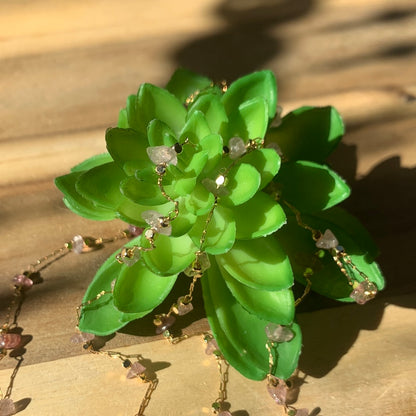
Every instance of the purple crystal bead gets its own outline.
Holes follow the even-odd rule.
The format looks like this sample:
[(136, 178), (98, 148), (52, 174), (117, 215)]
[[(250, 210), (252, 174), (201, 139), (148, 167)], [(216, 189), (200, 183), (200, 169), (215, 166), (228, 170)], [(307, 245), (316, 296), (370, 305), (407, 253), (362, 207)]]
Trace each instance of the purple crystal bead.
[(267, 386), (268, 393), (269, 393), (272, 398), (277, 404), (281, 405), (285, 405), (288, 388), (284, 380), (273, 377), (269, 382)]
[(133, 363), (130, 368), (126, 376), (126, 378), (131, 379), (138, 377), (146, 371), (146, 367), (141, 364), (141, 363), (137, 361), (138, 362)]
[(70, 341), (75, 344), (83, 344), (85, 343), (93, 340), (95, 336), (93, 334), (81, 332), (82, 333), (77, 333), (71, 336)]
[(27, 276), (23, 274), (20, 274), (15, 276), (14, 275), (13, 282), (16, 287), (23, 289), (21, 290), (29, 290), (33, 285), (33, 281)]
[(155, 326), (156, 324), (156, 331), (155, 329), (156, 334), (160, 335), (161, 334), (165, 331), (171, 327), (172, 327), (176, 320), (175, 316), (173, 315), (162, 315), (157, 317), (154, 321)]
[(7, 398), (4, 398), (0, 400), (0, 416), (10, 416), (15, 414), (16, 412), (15, 404), (14, 403), (11, 399)]
[(327, 229), (324, 233), (316, 242), (316, 247), (320, 248), (321, 249), (329, 250), (335, 248), (339, 245), (339, 243), (337, 239), (331, 230)]
[(220, 351), (217, 343), (215, 339), (213, 338), (208, 341), (207, 342), (205, 352), (207, 355), (211, 355), (216, 351)]
[(129, 232), (130, 236), (135, 237), (140, 236), (143, 232), (144, 228), (143, 227), (139, 227), (131, 224), (128, 227), (128, 234)]
[(351, 298), (358, 304), (364, 304), (375, 297), (377, 293), (377, 287), (372, 282), (368, 281), (364, 281), (360, 282), (354, 289), (350, 295)]
[(282, 343), (280, 342), (287, 342), (291, 340), (294, 336), (294, 332), (288, 327), (285, 326), (272, 323), (270, 323), (266, 325), (265, 330), (267, 338), (271, 341)]
[(0, 334), (0, 348), (10, 349), (14, 349), (15, 348), (19, 345), (21, 341), (21, 337), (19, 334), (9, 333), (3, 333), (5, 334)]

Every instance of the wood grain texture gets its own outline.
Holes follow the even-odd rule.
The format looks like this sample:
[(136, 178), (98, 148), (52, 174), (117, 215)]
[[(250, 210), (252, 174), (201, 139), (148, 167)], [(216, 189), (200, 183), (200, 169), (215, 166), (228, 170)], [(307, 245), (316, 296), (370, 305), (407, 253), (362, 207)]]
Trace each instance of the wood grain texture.
[[(123, 225), (119, 222), (98, 223), (79, 218), (65, 208), (52, 180), (86, 157), (104, 151), (104, 131), (115, 122), (128, 94), (134, 93), (143, 81), (163, 85), (177, 66), (184, 66), (219, 79), (231, 80), (254, 69), (270, 68), (277, 74), (280, 102), (286, 112), (300, 105), (335, 105), (344, 118), (348, 132), (341, 146), (331, 158), (331, 164), (352, 186), (352, 195), (345, 205), (369, 228), (381, 250), (380, 263), (387, 277), (387, 287), (377, 300), (363, 307), (347, 306), (300, 314), (305, 340), (299, 369), (307, 376), (300, 390), (296, 407), (321, 407), (321, 416), (415, 415), (416, 407), (413, 384), (415, 376), (415, 261), (413, 253), (415, 229), (416, 132), (416, 6), (412, 0), (385, 1), (335, 0), (265, 0), (142, 1), (126, 0), (121, 5), (109, 0), (88, 0), (84, 2), (5, 0), (0, 4), (0, 232), (3, 243), (0, 247), (0, 318), (4, 318), (11, 294), (10, 277), (79, 233), (97, 236), (115, 234)], [(19, 415), (134, 415), (146, 387), (122, 380), (124, 370), (112, 360), (82, 354), (67, 342), (76, 323), (75, 309), (96, 269), (118, 245), (114, 244), (87, 256), (68, 255), (45, 271), (45, 282), (30, 291), (18, 320), (29, 340), (23, 363), (16, 377), (12, 397), (17, 401), (28, 398)], [(106, 347), (141, 353), (154, 362), (166, 362), (157, 370), (161, 382), (145, 415), (206, 415), (217, 393), (218, 377), (214, 360), (205, 357), (198, 336), (172, 348), (153, 336), (150, 318), (143, 326), (133, 325), (107, 342)], [(231, 370), (228, 399), (234, 416), (264, 416), (281, 412), (268, 397), (263, 383), (249, 382)], [(193, 335), (208, 328), (200, 301), (193, 317), (183, 321), (184, 331)], [(0, 362), (0, 387), (5, 390), (15, 361), (6, 358)], [(181, 292), (180, 286), (167, 304)]]

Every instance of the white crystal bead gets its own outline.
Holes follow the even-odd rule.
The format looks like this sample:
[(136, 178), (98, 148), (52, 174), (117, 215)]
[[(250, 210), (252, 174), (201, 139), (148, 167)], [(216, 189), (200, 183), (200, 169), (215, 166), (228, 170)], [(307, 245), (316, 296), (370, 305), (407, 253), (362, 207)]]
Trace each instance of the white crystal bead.
[(229, 193), (228, 189), (224, 186), (222, 185), (217, 185), (219, 184), (215, 181), (209, 178), (204, 178), (201, 182), (208, 191), (212, 193), (216, 196), (227, 196)]
[(327, 229), (324, 233), (316, 242), (316, 247), (323, 249), (328, 250), (335, 248), (339, 245), (339, 243), (337, 239), (331, 230)]
[(137, 249), (135, 250), (127, 248), (123, 248), (120, 254), (119, 255), (119, 259), (125, 264), (130, 267), (136, 263), (140, 260), (141, 256), (140, 250)]
[(15, 414), (16, 412), (16, 408), (14, 403), (13, 400), (12, 400), (8, 398), (4, 398), (0, 400), (0, 416), (10, 416)]
[(229, 155), (230, 159), (236, 159), (246, 153), (246, 148), (243, 140), (239, 137), (234, 137), (229, 140), (228, 146), (229, 150)]
[(72, 251), (77, 254), (81, 254), (83, 250), (85, 243), (83, 237), (80, 235), (75, 235), (72, 240)]
[(81, 344), (92, 341), (94, 338), (95, 337), (94, 334), (81, 332), (82, 333), (77, 333), (71, 336), (70, 341), (75, 344)]
[(146, 150), (149, 157), (153, 163), (157, 165), (162, 164), (168, 164), (177, 165), (177, 154), (175, 150), (171, 147), (165, 146), (163, 145), (161, 146), (148, 147)]
[(267, 338), (271, 341), (282, 343), (283, 342), (287, 342), (294, 338), (294, 333), (289, 327), (272, 323), (270, 323), (266, 325), (265, 330)]
[(142, 217), (157, 233), (165, 235), (170, 236), (172, 231), (172, 228), (169, 222), (169, 219), (156, 211), (152, 210), (147, 210), (142, 213)]
[(186, 268), (184, 272), (187, 276), (192, 277), (197, 273), (202, 273), (208, 269), (209, 269), (211, 265), (208, 254), (205, 252), (198, 252), (198, 253), (195, 260), (191, 265)]
[(372, 282), (368, 281), (364, 281), (360, 282), (354, 289), (350, 295), (351, 298), (358, 304), (364, 304), (368, 301), (372, 299), (376, 296), (378, 290), (376, 286)]

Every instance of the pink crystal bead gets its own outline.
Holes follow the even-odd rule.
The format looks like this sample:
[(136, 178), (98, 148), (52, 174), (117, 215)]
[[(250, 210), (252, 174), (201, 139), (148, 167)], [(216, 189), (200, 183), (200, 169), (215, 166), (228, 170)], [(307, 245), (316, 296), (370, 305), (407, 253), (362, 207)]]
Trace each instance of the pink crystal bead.
[(217, 343), (215, 339), (213, 338), (207, 342), (205, 352), (208, 355), (212, 355), (215, 351), (219, 351), (219, 348)]
[(93, 340), (95, 336), (93, 334), (81, 332), (82, 333), (77, 333), (71, 336), (70, 341), (75, 344), (82, 344)]
[(156, 334), (160, 335), (161, 334), (165, 331), (171, 327), (172, 327), (176, 320), (175, 316), (173, 315), (163, 315), (161, 316), (156, 318), (154, 322), (156, 326), (156, 331), (155, 329)]
[(333, 248), (336, 248), (339, 244), (338, 240), (332, 232), (331, 230), (327, 229), (324, 233), (316, 242), (316, 247), (320, 248), (321, 249), (329, 250)]
[(128, 227), (128, 234), (129, 232), (130, 236), (135, 237), (140, 236), (143, 232), (144, 228), (140, 227), (130, 224)]
[(126, 378), (131, 379), (138, 377), (146, 371), (146, 367), (141, 364), (141, 363), (137, 361), (138, 362), (133, 363), (130, 368), (126, 376)]
[(5, 334), (0, 334), (0, 348), (10, 349), (14, 349), (15, 348), (19, 345), (21, 341), (21, 337), (19, 334), (9, 333), (3, 333)]
[(191, 302), (185, 303), (184, 304), (184, 299), (183, 297), (179, 297), (177, 301), (176, 312), (179, 316), (181, 316), (185, 315), (193, 310), (193, 306)]
[(377, 293), (377, 287), (371, 282), (365, 280), (365, 281), (360, 282), (354, 289), (350, 295), (351, 298), (358, 304), (364, 304), (375, 297)]
[(0, 400), (0, 416), (10, 416), (15, 414), (16, 412), (15, 404), (14, 403), (11, 399), (7, 398), (4, 398)]
[(275, 402), (280, 405), (285, 405), (286, 401), (287, 392), (288, 388), (284, 380), (279, 379), (275, 377), (273, 377), (269, 382), (267, 386), (267, 389), (270, 395)]
[(270, 323), (266, 325), (265, 330), (267, 338), (271, 341), (282, 343), (280, 342), (287, 342), (291, 340), (294, 336), (293, 332), (290, 328), (285, 326), (272, 323)]
[(14, 285), (17, 287), (21, 288), (22, 290), (26, 290), (30, 289), (33, 285), (33, 281), (27, 276), (23, 274), (19, 274), (19, 275), (14, 276), (13, 281)]

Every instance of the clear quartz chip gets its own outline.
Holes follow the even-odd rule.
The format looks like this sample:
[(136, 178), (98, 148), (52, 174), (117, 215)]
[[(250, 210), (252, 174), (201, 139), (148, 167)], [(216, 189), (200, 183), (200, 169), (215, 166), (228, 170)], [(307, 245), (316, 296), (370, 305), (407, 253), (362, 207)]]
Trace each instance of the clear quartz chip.
[(170, 224), (169, 219), (158, 212), (153, 210), (147, 210), (142, 213), (142, 217), (146, 222), (146, 223), (150, 225), (152, 229), (156, 231), (157, 233), (165, 235), (170, 236), (172, 231), (172, 228)]
[(70, 341), (72, 343), (77, 344), (81, 344), (92, 341), (93, 340), (95, 336), (94, 335), (90, 333), (80, 332), (81, 333), (77, 333), (71, 336)]
[(291, 328), (273, 323), (268, 323), (265, 328), (265, 332), (267, 337), (270, 341), (282, 343), (283, 342), (287, 342), (294, 338), (294, 333)]
[(335, 248), (339, 245), (339, 243), (337, 239), (331, 230), (327, 229), (324, 233), (316, 242), (316, 247), (320, 248), (321, 249), (329, 250)]
[(83, 251), (83, 250), (85, 243), (83, 237), (80, 235), (75, 235), (72, 240), (72, 251), (77, 254), (81, 254)]
[(244, 141), (239, 137), (233, 137), (228, 141), (229, 155), (230, 159), (236, 159), (246, 153), (246, 149)]
[(164, 164), (169, 165), (167, 164), (177, 165), (177, 153), (174, 148), (167, 146), (161, 145), (163, 146), (159, 146), (149, 147), (146, 150), (149, 157), (153, 163), (157, 165)]
[(192, 277), (197, 273), (202, 273), (208, 269), (209, 269), (211, 265), (208, 254), (205, 252), (199, 252), (196, 254), (196, 258), (192, 264), (187, 267), (184, 271), (184, 272), (187, 276)]
[(117, 259), (128, 266), (132, 266), (133, 265), (139, 261), (141, 257), (141, 254), (139, 249), (134, 250), (133, 248), (125, 248), (127, 247), (123, 248), (119, 255), (118, 254)]
[(217, 183), (218, 177), (215, 181), (209, 178), (204, 178), (201, 182), (208, 191), (212, 193), (216, 196), (227, 196), (229, 193), (229, 191), (224, 185), (220, 185)]
[(375, 284), (369, 281), (365, 280), (355, 286), (353, 290), (350, 295), (351, 298), (358, 304), (364, 304), (368, 301), (372, 299), (376, 296), (378, 290)]

